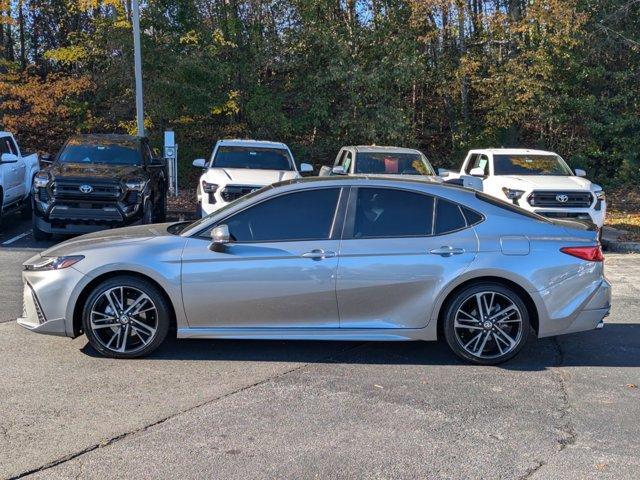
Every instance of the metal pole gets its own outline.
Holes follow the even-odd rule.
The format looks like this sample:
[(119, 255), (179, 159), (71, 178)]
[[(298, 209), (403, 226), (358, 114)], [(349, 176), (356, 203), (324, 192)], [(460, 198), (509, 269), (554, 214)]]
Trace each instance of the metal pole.
[(135, 87), (136, 99), (137, 130), (137, 134), (141, 137), (145, 135), (144, 130), (144, 108), (143, 101), (142, 78), (141, 49), (139, 15), (139, 5), (138, 0), (132, 0), (132, 9), (134, 52)]

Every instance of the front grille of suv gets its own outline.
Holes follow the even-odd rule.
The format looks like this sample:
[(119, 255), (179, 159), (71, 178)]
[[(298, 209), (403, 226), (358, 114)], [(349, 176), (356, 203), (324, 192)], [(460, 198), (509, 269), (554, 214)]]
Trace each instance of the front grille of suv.
[(587, 192), (546, 191), (534, 191), (528, 196), (527, 200), (530, 205), (534, 207), (568, 208), (589, 208), (593, 202), (593, 197), (591, 193)]
[[(52, 187), (52, 191), (55, 197), (59, 198), (88, 201), (98, 200), (101, 201), (112, 201), (116, 200), (121, 196), (122, 192), (120, 185), (113, 183), (97, 183), (77, 181), (61, 180), (56, 180)], [(93, 191), (88, 193), (84, 193), (79, 189), (84, 185), (89, 185)]]
[(227, 185), (221, 192), (221, 196), (225, 202), (230, 202), (250, 193), (263, 187), (259, 186), (249, 186), (231, 185)]

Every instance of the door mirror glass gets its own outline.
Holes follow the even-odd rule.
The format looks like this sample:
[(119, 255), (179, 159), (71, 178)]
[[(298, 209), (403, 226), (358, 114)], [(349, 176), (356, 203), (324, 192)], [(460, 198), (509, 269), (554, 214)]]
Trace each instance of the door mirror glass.
[(586, 171), (582, 169), (576, 168), (575, 171), (575, 175), (579, 177), (586, 177)]
[(334, 166), (332, 169), (332, 174), (337, 175), (346, 175), (347, 172), (346, 172), (344, 167), (339, 165), (338, 166)]
[(10, 153), (5, 153), (1, 155), (0, 160), (3, 163), (14, 163), (18, 161), (18, 159), (17, 155)]
[(485, 175), (484, 169), (480, 167), (476, 167), (471, 169), (470, 174), (471, 176), (480, 177), (484, 177)]
[(193, 166), (197, 168), (203, 168), (203, 170), (206, 166), (206, 162), (205, 159), (200, 158), (193, 161)]
[(231, 240), (231, 238), (228, 226), (223, 224), (217, 226), (212, 229), (210, 234), (211, 238), (210, 250), (215, 251), (221, 251)]
[(300, 173), (309, 173), (313, 172), (313, 166), (307, 163), (302, 163), (300, 166)]

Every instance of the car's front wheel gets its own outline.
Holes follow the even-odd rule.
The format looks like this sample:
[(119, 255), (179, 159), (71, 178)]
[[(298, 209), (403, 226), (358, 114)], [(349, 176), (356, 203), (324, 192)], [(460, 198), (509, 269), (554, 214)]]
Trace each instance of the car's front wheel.
[(459, 291), (449, 302), (444, 315), (444, 332), (447, 343), (456, 355), (470, 362), (486, 365), (494, 365), (510, 359), (518, 353), (528, 340), (531, 330), (528, 310), (519, 294), (503, 285), (495, 283), (479, 283)]
[(92, 347), (105, 356), (113, 358), (131, 358), (143, 356), (155, 350), (164, 340), (168, 332), (170, 323), (170, 309), (166, 300), (156, 286), (146, 280), (131, 276), (119, 276), (104, 281), (92, 290), (84, 306), (82, 316), (83, 328)]

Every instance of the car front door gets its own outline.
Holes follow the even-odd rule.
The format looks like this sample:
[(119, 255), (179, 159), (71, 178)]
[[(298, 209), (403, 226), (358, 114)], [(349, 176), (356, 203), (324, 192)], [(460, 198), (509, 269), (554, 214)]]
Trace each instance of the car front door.
[(418, 192), (391, 188), (358, 187), (351, 190), (337, 274), (337, 293), (341, 328), (423, 328), (428, 321), (435, 299), (441, 288), (463, 272), (475, 258), (478, 248), (478, 239), (465, 216), (463, 207), (443, 199)]
[(220, 252), (210, 251), (208, 233), (189, 239), (183, 252), (182, 283), (184, 307), (190, 327), (261, 328), (339, 328), (339, 321), (335, 289), (335, 280), (344, 206), (348, 194), (340, 188), (315, 188), (278, 195), (251, 206), (217, 222), (228, 226), (233, 241)]

